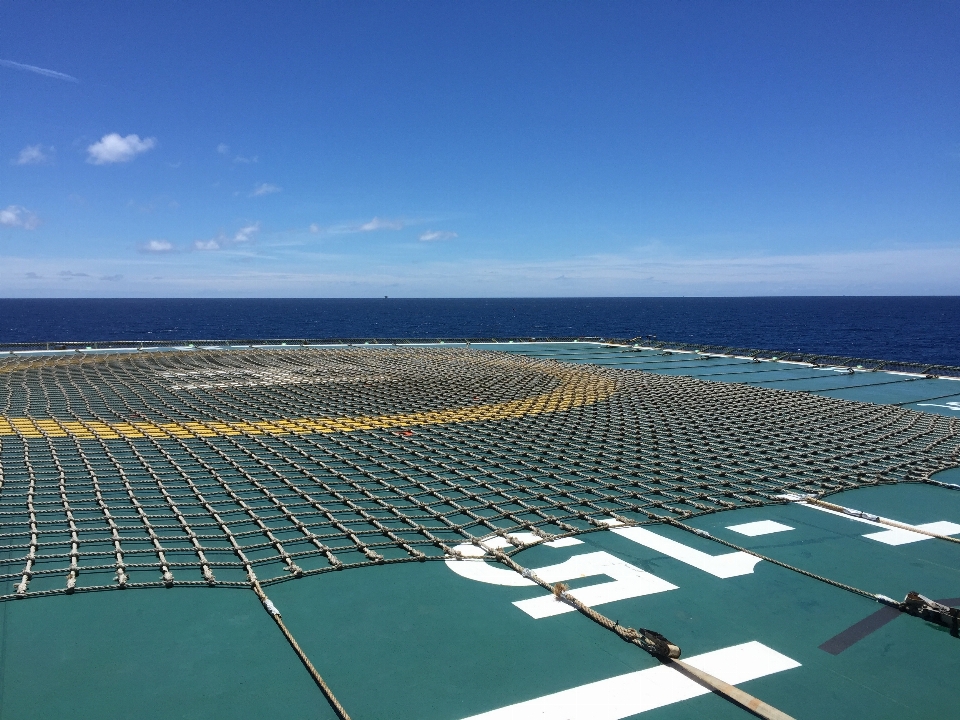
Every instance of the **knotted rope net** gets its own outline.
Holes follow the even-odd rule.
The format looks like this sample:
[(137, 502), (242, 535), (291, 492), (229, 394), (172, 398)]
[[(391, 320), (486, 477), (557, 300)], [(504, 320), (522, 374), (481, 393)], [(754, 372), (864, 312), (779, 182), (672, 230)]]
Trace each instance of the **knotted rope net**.
[(780, 501), (784, 492), (823, 494), (878, 483), (925, 480), (935, 471), (958, 464), (957, 420), (897, 408), (632, 370), (617, 370), (459, 348), (367, 347), (362, 348), (205, 350), (3, 359), (0, 367), (0, 599), (115, 588), (184, 585), (245, 587), (352, 567), (458, 556), (457, 545), (521, 531), (545, 539), (604, 528), (611, 519), (640, 524)]

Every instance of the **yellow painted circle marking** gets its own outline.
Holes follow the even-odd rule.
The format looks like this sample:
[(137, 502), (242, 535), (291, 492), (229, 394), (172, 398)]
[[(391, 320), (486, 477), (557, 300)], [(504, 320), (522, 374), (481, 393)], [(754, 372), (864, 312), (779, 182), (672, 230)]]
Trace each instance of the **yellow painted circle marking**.
[(18, 435), (25, 438), (72, 437), (81, 439), (160, 438), (174, 437), (179, 438), (254, 435), (320, 434), (443, 424), (497, 421), (566, 410), (603, 401), (615, 392), (615, 383), (610, 378), (588, 372), (572, 371), (558, 373), (563, 379), (560, 386), (551, 391), (527, 398), (483, 405), (419, 412), (356, 417), (279, 419), (266, 421), (201, 421), (157, 423), (151, 422), (111, 422), (22, 417), (0, 417), (0, 436)]

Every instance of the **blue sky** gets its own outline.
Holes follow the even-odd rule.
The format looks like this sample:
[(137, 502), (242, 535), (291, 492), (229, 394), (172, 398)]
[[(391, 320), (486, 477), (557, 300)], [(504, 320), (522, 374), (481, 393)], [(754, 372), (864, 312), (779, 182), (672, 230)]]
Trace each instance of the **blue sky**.
[(0, 4), (0, 296), (468, 296), (854, 294), (958, 294), (960, 284), (960, 4), (945, 2), (487, 2), (11, 3)]

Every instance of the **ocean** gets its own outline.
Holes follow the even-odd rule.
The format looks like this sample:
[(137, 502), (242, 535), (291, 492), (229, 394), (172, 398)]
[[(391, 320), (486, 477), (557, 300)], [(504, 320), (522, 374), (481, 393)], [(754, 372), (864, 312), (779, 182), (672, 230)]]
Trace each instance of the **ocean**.
[(0, 343), (63, 341), (245, 339), (270, 338), (356, 338), (551, 337), (586, 336), (628, 338), (654, 335), (661, 340), (695, 342), (774, 350), (787, 350), (960, 366), (960, 297), (752, 297), (748, 298), (539, 298), (511, 299), (0, 299)]

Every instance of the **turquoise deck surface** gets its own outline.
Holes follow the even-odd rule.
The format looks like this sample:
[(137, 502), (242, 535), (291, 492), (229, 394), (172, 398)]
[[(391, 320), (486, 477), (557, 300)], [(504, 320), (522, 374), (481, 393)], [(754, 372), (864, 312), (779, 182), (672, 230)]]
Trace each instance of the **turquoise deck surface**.
[(335, 718), (312, 681), (252, 592), (243, 590), (192, 588), (173, 588), (165, 591), (131, 590), (81, 594), (0, 603), (0, 719), (28, 720), (61, 717), (92, 718), (239, 718), (270, 717), (322, 719)]
[[(354, 718), (454, 720), (655, 665), (652, 658), (576, 613), (533, 620), (511, 603), (546, 594), (540, 588), (491, 585), (460, 577), (441, 561), (340, 572), (276, 585), (269, 590), (290, 628)], [(330, 718), (334, 716), (251, 592), (202, 588), (112, 592), (6, 603), (2, 608), (4, 647), (2, 718), (78, 717), (225, 718), (245, 717)], [(879, 604), (761, 561), (750, 574), (723, 580), (610, 532), (582, 535), (583, 544), (567, 548), (535, 547), (516, 556), (522, 565), (540, 568), (586, 552), (604, 551), (678, 586), (677, 590), (603, 604), (597, 609), (627, 625), (656, 628), (691, 655), (756, 640), (802, 665), (741, 684), (746, 690), (798, 718), (902, 718), (951, 717), (960, 700), (960, 643), (943, 628), (903, 615), (834, 656), (818, 646), (879, 609)], [(870, 590), (899, 597), (913, 589), (938, 598), (960, 596), (960, 548), (932, 539), (896, 547), (863, 538), (875, 527), (792, 504), (720, 513), (693, 521), (698, 527), (779, 560)], [(874, 487), (835, 496), (833, 500), (914, 523), (960, 518), (960, 494), (926, 485)], [(742, 718), (743, 711), (710, 694), (637, 715), (652, 718)], [(713, 556), (731, 552), (719, 544), (673, 528), (654, 526), (653, 532)], [(754, 539), (738, 535), (727, 526), (770, 519), (794, 529)], [(603, 580), (596, 577), (570, 583), (575, 588)]]
[(960, 417), (960, 380), (938, 378), (932, 379), (911, 375), (878, 371), (840, 371), (830, 368), (814, 368), (804, 365), (775, 361), (754, 362), (749, 359), (700, 355), (677, 351), (667, 355), (661, 350), (640, 350), (619, 346), (608, 346), (591, 343), (538, 343), (514, 344), (475, 344), (479, 348), (520, 353), (540, 358), (552, 358), (566, 362), (585, 363), (664, 374), (696, 377), (707, 381), (744, 383), (766, 388), (808, 392), (820, 395), (870, 403), (899, 405), (923, 412)]
[[(441, 560), (334, 572), (269, 586), (268, 592), (295, 637), (355, 720), (457, 720), (657, 665), (656, 660), (575, 612), (535, 619), (511, 603), (546, 595), (542, 588), (495, 585), (464, 578)], [(99, 592), (0, 603), (0, 720), (43, 718), (331, 718), (335, 715), (251, 591), (219, 588), (177, 588)], [(677, 586), (674, 590), (598, 604), (596, 609), (625, 625), (655, 629), (683, 648), (684, 658), (756, 640), (801, 665), (741, 683), (742, 688), (797, 718), (955, 718), (960, 706), (960, 640), (941, 627), (907, 615), (898, 616), (834, 655), (819, 646), (883, 608), (880, 604), (763, 561), (750, 573), (723, 579), (608, 530), (580, 535), (581, 544), (560, 548), (537, 546), (514, 556), (525, 567), (542, 568), (585, 553), (604, 552)], [(900, 599), (911, 589), (936, 599), (960, 598), (960, 545), (932, 538), (894, 546), (864, 536), (883, 529), (793, 503), (717, 513), (692, 520), (691, 525), (767, 556), (872, 592)], [(899, 405), (924, 412), (960, 417), (960, 382), (874, 372), (841, 373), (789, 364), (642, 351), (575, 343), (481, 346), (542, 357), (822, 394), (857, 401)], [(960, 491), (911, 483), (867, 488), (831, 496), (828, 500), (912, 524), (946, 521), (960, 524)], [(626, 717), (665, 720), (751, 717), (718, 696), (708, 694)], [(648, 526), (656, 534), (713, 557), (733, 552), (723, 545), (668, 526)], [(791, 529), (754, 537), (738, 534), (730, 526), (770, 520)], [(568, 580), (573, 589), (609, 581), (600, 575)], [(937, 475), (945, 482), (960, 483), (960, 469)]]

